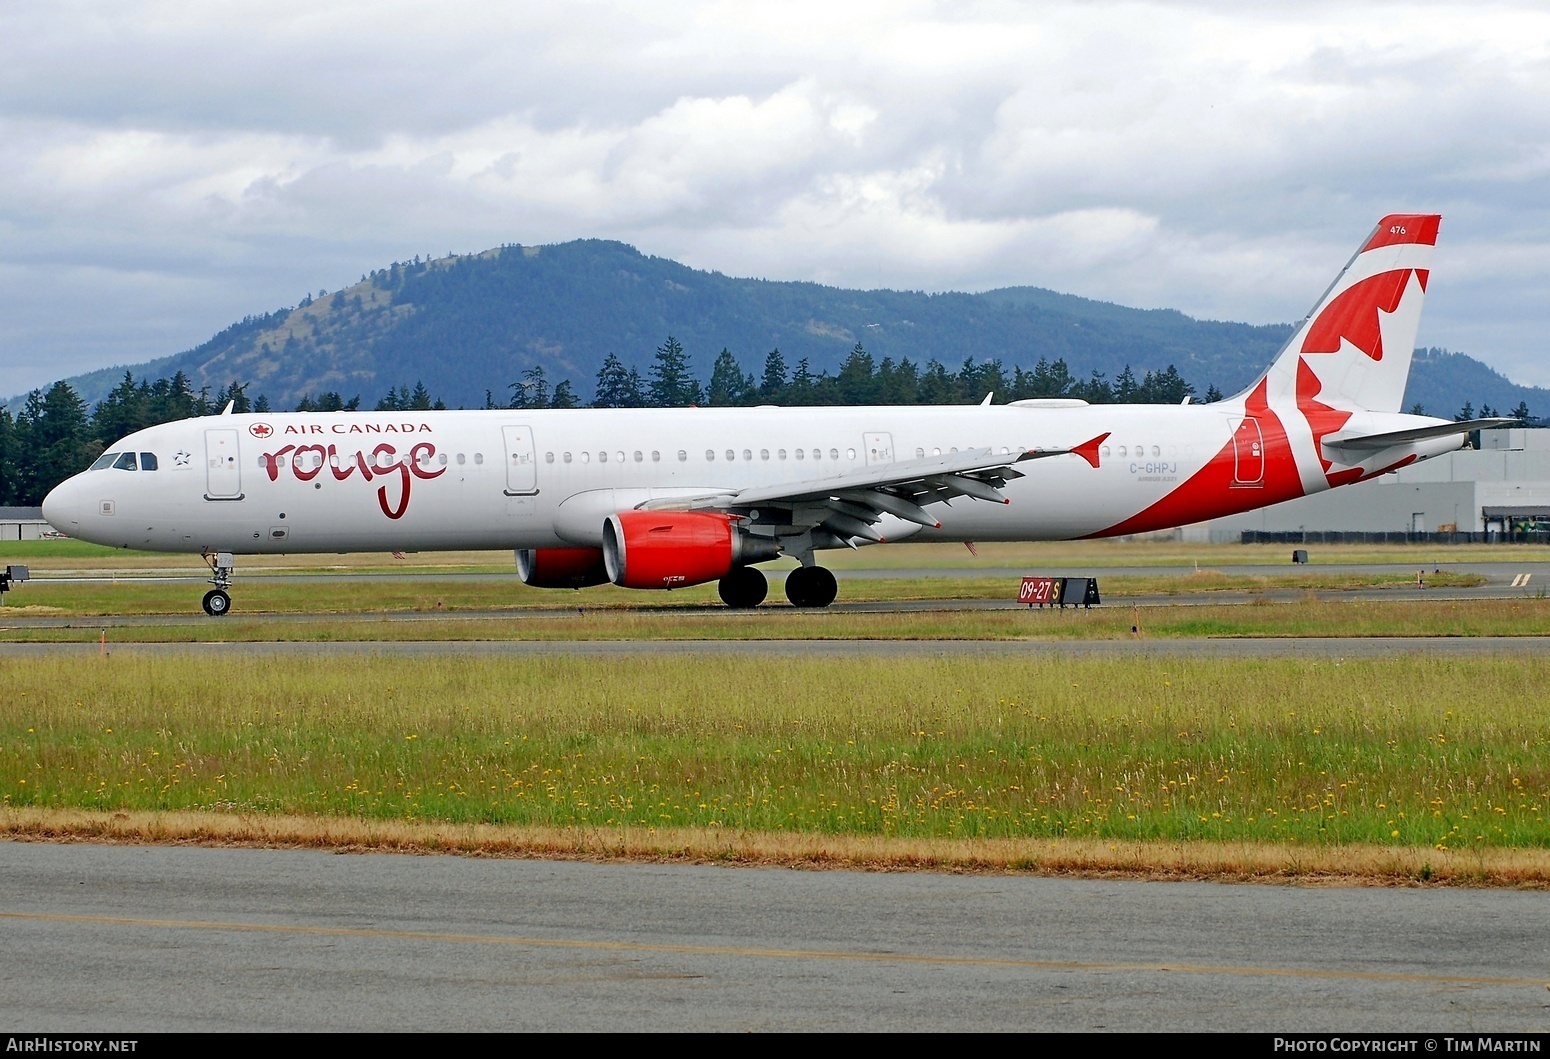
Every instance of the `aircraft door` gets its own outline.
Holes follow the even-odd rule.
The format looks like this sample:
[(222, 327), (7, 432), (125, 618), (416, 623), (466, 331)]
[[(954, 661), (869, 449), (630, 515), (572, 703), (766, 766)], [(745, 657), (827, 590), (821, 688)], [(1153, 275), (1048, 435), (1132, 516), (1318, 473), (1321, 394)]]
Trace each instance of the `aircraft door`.
[(894, 458), (891, 437), (891, 433), (864, 433), (864, 441), (867, 465), (891, 462)]
[(504, 458), (506, 465), (506, 483), (505, 494), (509, 496), (531, 496), (537, 494), (537, 464), (532, 431), (528, 425), (508, 425), (503, 427), (504, 449)]
[(207, 487), (205, 500), (242, 500), (238, 431), (234, 429), (211, 429), (205, 431), (207, 471)]
[(1259, 487), (1263, 485), (1265, 459), (1263, 438), (1257, 419), (1247, 416), (1237, 424), (1233, 437), (1235, 472), (1233, 486), (1246, 488)]

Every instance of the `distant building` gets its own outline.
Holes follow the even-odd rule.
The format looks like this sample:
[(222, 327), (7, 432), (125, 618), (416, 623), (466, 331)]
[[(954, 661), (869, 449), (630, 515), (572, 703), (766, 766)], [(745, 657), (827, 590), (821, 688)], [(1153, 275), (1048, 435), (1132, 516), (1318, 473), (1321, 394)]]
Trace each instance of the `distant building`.
[(1550, 429), (1511, 428), (1481, 432), (1481, 448), (1461, 450), (1407, 467), (1364, 483), (1343, 487), (1265, 508), (1186, 527), (1180, 532), (1184, 540), (1223, 542), (1240, 540), (1244, 531), (1283, 532), (1402, 532), (1407, 533), (1510, 532), (1528, 529), (1550, 530)]
[(59, 536), (43, 518), (41, 507), (8, 507), (0, 506), (0, 542), (12, 541), (35, 540)]

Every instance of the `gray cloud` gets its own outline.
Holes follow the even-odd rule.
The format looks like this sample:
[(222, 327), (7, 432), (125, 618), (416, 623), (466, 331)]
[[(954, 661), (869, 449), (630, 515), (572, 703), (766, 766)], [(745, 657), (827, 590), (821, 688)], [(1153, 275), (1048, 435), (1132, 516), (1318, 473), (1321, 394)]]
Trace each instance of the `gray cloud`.
[(941, 290), (1030, 283), (1131, 304), (1258, 322), (1299, 317), (1378, 216), (1390, 211), (1441, 210), (1446, 222), (1421, 340), (1471, 352), (1525, 383), (1550, 384), (1541, 338), (1550, 300), (1550, 17), (1531, 5), (1303, 3), (1254, 8), (1212, 3), (1045, 4), (329, 4), (13, 3), (0, 23), (0, 394), (79, 371), (178, 351), (246, 313), (267, 311), (397, 258), (598, 235), (726, 273)]

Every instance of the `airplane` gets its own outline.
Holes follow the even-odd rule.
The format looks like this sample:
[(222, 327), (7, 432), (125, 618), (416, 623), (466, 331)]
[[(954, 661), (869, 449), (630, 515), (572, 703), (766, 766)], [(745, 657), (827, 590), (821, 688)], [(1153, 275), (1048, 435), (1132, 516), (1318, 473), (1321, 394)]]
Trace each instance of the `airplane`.
[(817, 553), (907, 540), (979, 542), (1088, 539), (1142, 533), (1212, 519), (1371, 478), (1461, 447), (1468, 432), (1513, 420), (1450, 421), (1400, 413), (1440, 220), (1439, 215), (1389, 215), (1370, 233), (1261, 377), (1239, 394), (1207, 405), (1093, 405), (1065, 397), (968, 406), (514, 410), (235, 414), (231, 411), (152, 427), (129, 435), (46, 496), (45, 520), (68, 536), (115, 547), (201, 554), (212, 573), (202, 609), (213, 617), (229, 613), (236, 555), (513, 548), (519, 578), (529, 586), (573, 589), (608, 583), (639, 589), (666, 590), (716, 581), (722, 601), (735, 609), (761, 605), (769, 585), (758, 564), (786, 555), (801, 562), (786, 578), (785, 593), (795, 607), (825, 608), (837, 597), (836, 581)]

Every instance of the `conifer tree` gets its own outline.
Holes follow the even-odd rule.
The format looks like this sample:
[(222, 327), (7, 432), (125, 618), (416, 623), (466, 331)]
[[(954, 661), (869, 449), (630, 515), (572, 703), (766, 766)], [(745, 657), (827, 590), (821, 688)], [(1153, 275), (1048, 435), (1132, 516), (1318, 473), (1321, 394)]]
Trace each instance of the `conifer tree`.
[(549, 407), (555, 409), (573, 409), (579, 407), (579, 402), (573, 390), (570, 380), (566, 379), (557, 384), (550, 399)]
[(783, 356), (778, 348), (773, 348), (766, 357), (762, 377), (759, 386), (759, 398), (768, 403), (779, 403), (782, 399), (787, 383), (787, 367)]
[(689, 369), (688, 358), (683, 346), (670, 334), (662, 346), (658, 346), (650, 375), (649, 392), (652, 404), (658, 407), (683, 407), (702, 404), (703, 397), (700, 385), (692, 376)]
[(745, 376), (735, 358), (728, 348), (723, 348), (713, 365), (709, 386), (705, 398), (707, 405), (723, 407), (746, 404), (755, 391), (754, 379), (750, 376)]
[(639, 374), (631, 369), (626, 369), (623, 363), (615, 353), (609, 352), (597, 374), (596, 391), (592, 406), (598, 408), (639, 407), (643, 404)]
[(848, 405), (867, 405), (876, 403), (875, 368), (873, 358), (858, 341), (840, 368), (835, 383), (839, 402)]

